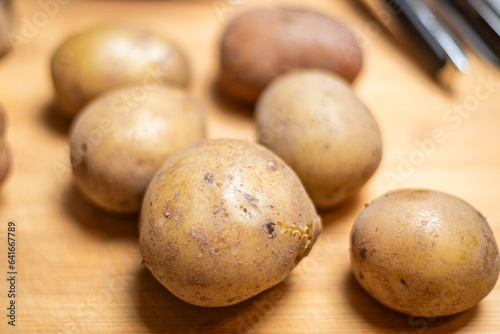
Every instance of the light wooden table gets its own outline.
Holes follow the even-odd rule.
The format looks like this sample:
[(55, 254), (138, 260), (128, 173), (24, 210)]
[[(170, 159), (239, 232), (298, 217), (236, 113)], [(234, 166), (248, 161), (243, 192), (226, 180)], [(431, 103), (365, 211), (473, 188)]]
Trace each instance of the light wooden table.
[[(369, 17), (349, 0), (279, 1), (243, 1), (232, 6), (220, 0), (162, 1), (108, 1), (43, 0), (39, 1), (16, 1), (16, 23), (13, 31), (23, 37), (15, 50), (0, 60), (0, 99), (8, 115), (8, 139), (14, 159), (12, 173), (2, 188), (0, 200), (0, 333), (19, 333), (287, 333), (500, 333), (500, 284), (477, 306), (461, 314), (441, 319), (418, 319), (396, 313), (380, 305), (361, 290), (350, 274), (348, 251), (348, 235), (353, 222), (365, 202), (394, 187), (428, 187), (451, 193), (468, 201), (487, 217), (496, 236), (500, 239), (500, 74), (472, 55), (472, 73), (456, 79), (450, 92), (444, 91), (427, 78), (394, 44), (387, 34), (378, 30)], [(227, 20), (238, 11), (269, 2), (293, 4), (322, 11), (339, 18), (356, 31), (362, 43), (365, 64), (353, 87), (377, 117), (383, 134), (385, 148), (383, 160), (377, 172), (356, 198), (334, 211), (324, 214), (324, 230), (312, 252), (284, 282), (252, 299), (232, 307), (213, 309), (194, 307), (175, 298), (152, 277), (142, 264), (137, 242), (136, 219), (116, 217), (94, 209), (75, 189), (69, 167), (67, 134), (68, 124), (53, 112), (49, 63), (52, 52), (65, 37), (92, 24), (110, 20), (127, 21), (159, 31), (176, 39), (189, 56), (193, 69), (192, 92), (204, 100), (208, 113), (209, 136), (255, 139), (255, 132), (249, 112), (223, 102), (213, 94), (212, 84), (217, 72), (217, 51), (219, 36)], [(17, 225), (16, 327), (7, 326), (7, 222), (13, 219)], [(442, 129), (445, 139), (431, 142), (435, 129)], [(418, 143), (425, 143), (428, 150), (424, 152)], [(52, 3), (44, 9), (39, 3)]]

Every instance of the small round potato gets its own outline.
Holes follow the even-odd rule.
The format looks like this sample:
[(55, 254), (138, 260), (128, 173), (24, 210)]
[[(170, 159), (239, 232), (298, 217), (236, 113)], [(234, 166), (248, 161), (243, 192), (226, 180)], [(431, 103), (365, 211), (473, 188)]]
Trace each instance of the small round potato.
[(480, 301), (493, 289), (499, 274), (499, 252), (494, 236), (483, 215), (467, 203), (453, 196), (432, 190), (418, 190), (404, 189), (388, 193), (371, 202), (358, 217), (352, 228), (350, 249), (352, 270), (355, 277), (362, 287), (377, 300), (388, 307), (400, 312), (420, 317), (432, 317), (450, 315), (469, 309)]
[(152, 180), (144, 198), (139, 227), (141, 251), (146, 265), (152, 273), (165, 287), (182, 300), (199, 306), (214, 307), (235, 304), (253, 296), (275, 285), (284, 279), (303, 257), (309, 253), (321, 230), (321, 220), (300, 181), (293, 171), (273, 153), (258, 144), (239, 140), (221, 139), (209, 139), (193, 145), (177, 153), (166, 162)]
[(4, 138), (5, 133), (6, 123), (5, 114), (3, 109), (0, 105), (0, 184), (3, 183), (9, 173), (10, 169), (10, 153), (6, 142)]
[(333, 71), (349, 81), (353, 81), (361, 69), (362, 63), (361, 50), (356, 39), (350, 30), (342, 23), (332, 18), (317, 12), (290, 8), (276, 8), (274, 9), (257, 9), (246, 12), (236, 17), (228, 26), (223, 36), (221, 44), (221, 70), (219, 82), (221, 92), (234, 99), (250, 104), (254, 104), (263, 89), (277, 76), (294, 69), (315, 67)]
[(56, 92), (59, 109), (65, 114), (72, 117), (88, 102), (99, 94), (114, 88), (132, 84), (141, 85), (147, 89), (157, 86), (162, 83), (176, 85), (183, 87), (187, 86), (189, 80), (188, 65), (185, 57), (178, 47), (169, 40), (158, 34), (127, 26), (107, 24), (109, 25), (98, 26), (75, 35), (68, 39), (58, 48), (53, 56), (51, 65), (53, 82)]
[(281, 157), (296, 171), (317, 207), (324, 209), (333, 207), (358, 190), (371, 176), (379, 165), (382, 151), (381, 135), (377, 124), (372, 115), (344, 81), (333, 74), (325, 71), (312, 69), (303, 69), (284, 74), (271, 83), (259, 98), (256, 107), (256, 119), (260, 142), (269, 147)]
[(155, 89), (141, 91), (135, 86), (118, 89), (108, 93), (91, 102), (74, 121), (70, 134), (70, 150), (73, 169), (77, 186), (89, 199), (102, 208), (119, 213), (135, 213), (139, 211), (143, 195), (150, 180), (163, 163), (176, 151), (200, 140), (205, 137), (204, 116), (200, 103), (182, 90), (172, 87), (160, 86)]

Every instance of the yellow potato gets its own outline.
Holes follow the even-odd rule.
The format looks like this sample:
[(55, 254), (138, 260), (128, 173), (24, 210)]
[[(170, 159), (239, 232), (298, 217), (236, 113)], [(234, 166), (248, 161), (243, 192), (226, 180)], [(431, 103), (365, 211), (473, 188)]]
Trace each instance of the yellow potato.
[(453, 196), (436, 191), (404, 189), (388, 193), (371, 202), (358, 217), (352, 228), (351, 237), (351, 265), (355, 278), (366, 291), (381, 303), (397, 311), (421, 317), (432, 317), (449, 315), (469, 309), (483, 299), (494, 287), (499, 275), (499, 252), (494, 236), (484, 216), (466, 202)]
[(160, 86), (152, 90), (145, 90), (137, 96), (137, 86), (132, 86), (119, 89), (105, 94), (93, 101), (75, 118), (70, 134), (70, 152), (76, 184), (83, 193), (94, 203), (104, 209), (119, 213), (135, 213), (139, 211), (143, 195), (150, 180), (165, 161), (178, 150), (203, 139), (205, 135), (204, 114), (200, 103), (184, 91), (173, 87)]
[(305, 69), (287, 73), (279, 77), (268, 86), (259, 98), (255, 111), (256, 122), (259, 135), (259, 141), (274, 151), (281, 157), (296, 171), (317, 207), (325, 209), (330, 208), (338, 204), (361, 188), (378, 167), (382, 152), (382, 140), (378, 125), (371, 113), (343, 80), (329, 72), (313, 69)]
[(162, 83), (186, 87), (189, 81), (189, 70), (187, 60), (181, 51), (173, 42), (158, 34), (128, 26), (110, 24), (95, 27), (75, 35), (66, 40), (56, 51), (53, 56), (51, 66), (53, 82), (55, 88), (59, 109), (67, 116), (74, 116), (88, 102), (101, 93), (117, 87), (134, 84), (149, 89), (156, 87)]
[(245, 141), (226, 139), (210, 139), (193, 145), (177, 153), (166, 162), (152, 180), (145, 195), (140, 220), (140, 245), (145, 264), (159, 281), (177, 297), (192, 304), (208, 307), (224, 306), (238, 303), (281, 282), (311, 249), (321, 231), (321, 220), (296, 174), (282, 160), (262, 146)]

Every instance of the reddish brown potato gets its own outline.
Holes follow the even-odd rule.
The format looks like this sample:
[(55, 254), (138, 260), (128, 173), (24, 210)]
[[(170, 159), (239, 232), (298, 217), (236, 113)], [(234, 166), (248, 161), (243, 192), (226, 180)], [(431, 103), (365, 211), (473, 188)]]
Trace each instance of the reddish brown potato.
[(348, 28), (338, 21), (321, 13), (305, 10), (286, 8), (258, 9), (246, 12), (235, 18), (229, 25), (222, 38), (220, 55), (221, 59), (220, 89), (226, 95), (246, 103), (254, 103), (262, 90), (277, 76), (291, 70), (299, 68), (321, 68), (332, 71), (349, 81), (354, 80), (361, 68), (362, 62), (361, 50), (354, 36)]

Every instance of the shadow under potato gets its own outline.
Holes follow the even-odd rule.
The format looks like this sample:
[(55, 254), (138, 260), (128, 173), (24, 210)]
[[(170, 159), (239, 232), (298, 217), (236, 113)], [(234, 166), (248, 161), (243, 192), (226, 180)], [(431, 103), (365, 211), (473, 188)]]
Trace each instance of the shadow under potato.
[(380, 329), (389, 329), (397, 333), (420, 333), (433, 334), (452, 333), (459, 330), (470, 322), (478, 312), (479, 304), (470, 309), (457, 314), (448, 316), (427, 318), (408, 315), (396, 312), (379, 303), (367, 293), (363, 289), (358, 283), (350, 271), (345, 279), (343, 291), (355, 311), (366, 321)]
[(42, 109), (40, 117), (44, 124), (52, 131), (62, 136), (68, 136), (72, 121), (72, 118), (66, 116), (59, 110), (54, 99), (52, 101), (46, 104)]
[(252, 120), (255, 104), (246, 103), (239, 100), (231, 96), (227, 93), (222, 90), (220, 80), (220, 76), (216, 76), (212, 81), (210, 87), (210, 94), (216, 104), (223, 110), (229, 110), (233, 113), (243, 118)]
[(361, 212), (364, 206), (361, 202), (361, 197), (359, 193), (356, 193), (334, 207), (327, 209), (318, 209), (318, 214), (322, 217), (323, 226), (341, 220), (346, 217), (356, 212), (357, 213)]
[(264, 323), (288, 291), (290, 286), (286, 279), (277, 285), (245, 301), (231, 306), (210, 308), (195, 306), (180, 300), (159, 283), (149, 271), (144, 264), (138, 271), (136, 279), (136, 286), (133, 290), (136, 295), (136, 304), (139, 317), (152, 333), (169, 333), (173, 332), (186, 333), (246, 333)]
[(108, 239), (117, 238), (129, 238), (138, 239), (138, 215), (120, 215), (107, 212), (98, 208), (91, 203), (82, 195), (72, 181), (65, 190), (63, 197), (63, 206), (66, 212), (87, 232), (95, 236)]

